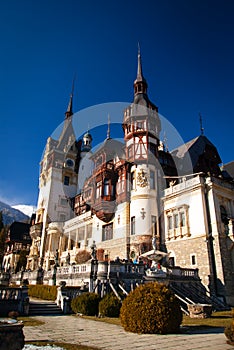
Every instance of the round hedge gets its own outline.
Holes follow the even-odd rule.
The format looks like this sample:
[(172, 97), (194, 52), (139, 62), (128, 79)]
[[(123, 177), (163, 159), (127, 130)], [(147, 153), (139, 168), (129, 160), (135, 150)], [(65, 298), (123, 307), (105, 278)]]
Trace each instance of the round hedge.
[(121, 305), (122, 305), (120, 300), (112, 293), (105, 295), (105, 297), (100, 301), (99, 306), (99, 314), (100, 316), (109, 317), (119, 317)]
[(136, 333), (151, 334), (162, 334), (175, 333), (179, 332), (181, 321), (182, 323), (182, 312), (178, 300), (170, 289), (165, 285), (154, 282), (152, 283), (148, 283), (140, 286), (130, 293), (123, 302), (120, 312), (121, 323), (125, 330)]
[(100, 298), (98, 294), (87, 292), (80, 295), (73, 299), (72, 298), (71, 307), (73, 312), (76, 313), (80, 313), (84, 315), (91, 316), (97, 316), (98, 314), (99, 304)]

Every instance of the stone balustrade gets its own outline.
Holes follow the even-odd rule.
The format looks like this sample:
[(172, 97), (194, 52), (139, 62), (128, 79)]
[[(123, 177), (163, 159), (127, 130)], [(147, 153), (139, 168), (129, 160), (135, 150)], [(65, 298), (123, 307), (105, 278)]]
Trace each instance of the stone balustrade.
[(198, 270), (198, 269), (183, 268), (177, 267), (172, 267), (167, 269), (167, 273), (170, 279), (180, 279), (187, 278), (187, 279), (191, 278), (195, 278), (199, 279)]
[(19, 314), (24, 315), (28, 315), (29, 309), (29, 305), (28, 288), (24, 286), (18, 287), (5, 287), (1, 286), (0, 289), (0, 315), (2, 316), (6, 316), (11, 311), (17, 311)]

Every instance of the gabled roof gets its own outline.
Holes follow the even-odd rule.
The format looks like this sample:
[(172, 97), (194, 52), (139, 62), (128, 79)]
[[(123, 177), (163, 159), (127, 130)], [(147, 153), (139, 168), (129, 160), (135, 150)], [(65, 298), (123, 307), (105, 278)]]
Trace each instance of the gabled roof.
[(202, 135), (201, 135), (197, 137), (180, 146), (176, 149), (171, 152), (173, 156), (175, 156), (181, 159), (182, 159), (189, 154), (193, 167), (195, 166), (198, 161), (199, 157), (204, 154), (207, 146), (209, 146), (214, 149), (213, 150), (216, 156), (217, 164), (221, 163), (221, 160), (217, 150), (215, 146), (210, 142), (206, 136)]

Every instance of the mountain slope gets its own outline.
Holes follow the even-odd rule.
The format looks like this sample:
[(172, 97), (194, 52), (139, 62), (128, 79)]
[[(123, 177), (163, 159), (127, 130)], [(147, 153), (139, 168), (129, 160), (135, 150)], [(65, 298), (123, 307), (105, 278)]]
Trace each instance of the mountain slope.
[(0, 201), (0, 211), (2, 211), (4, 225), (8, 225), (15, 221), (17, 221), (24, 222), (29, 220), (29, 217), (20, 211), (11, 207), (11, 206), (7, 204)]

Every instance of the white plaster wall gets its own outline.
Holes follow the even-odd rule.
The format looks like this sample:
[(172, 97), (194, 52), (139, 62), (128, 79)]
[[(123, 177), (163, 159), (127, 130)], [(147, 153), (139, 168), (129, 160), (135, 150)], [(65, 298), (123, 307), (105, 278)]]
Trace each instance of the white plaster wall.
[(169, 199), (165, 199), (164, 204), (165, 202), (164, 211), (165, 212), (170, 209), (176, 208), (184, 205), (188, 205), (188, 211), (190, 231), (191, 235), (193, 236), (205, 234), (206, 230), (204, 212), (204, 204), (201, 190), (199, 187), (198, 189), (191, 191), (183, 193), (179, 193), (179, 195), (175, 195), (175, 197)]

